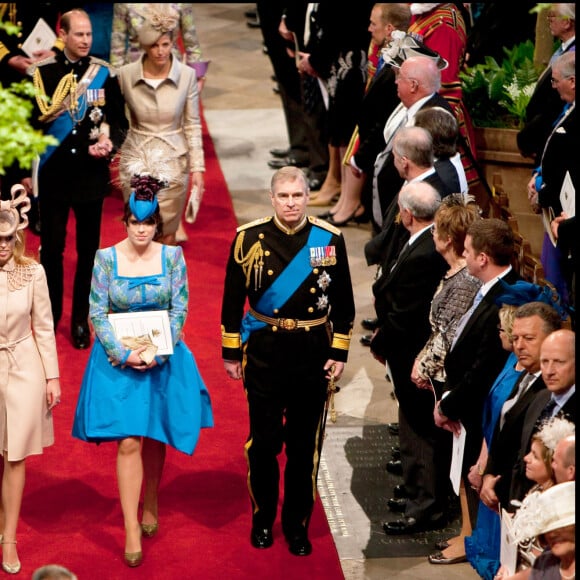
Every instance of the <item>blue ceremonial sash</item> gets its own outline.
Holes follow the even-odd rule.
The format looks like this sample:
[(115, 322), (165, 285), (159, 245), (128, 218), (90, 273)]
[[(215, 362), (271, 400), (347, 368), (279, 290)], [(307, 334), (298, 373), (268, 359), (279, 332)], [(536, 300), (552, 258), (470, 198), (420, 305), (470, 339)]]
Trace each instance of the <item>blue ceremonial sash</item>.
[[(52, 122), (45, 132), (46, 134), (54, 136), (59, 141), (59, 145), (48, 146), (44, 153), (40, 156), (39, 165), (40, 169), (72, 130), (74, 126), (71, 116), (63, 112)], [(100, 68), (87, 89), (97, 89), (101, 88), (108, 77), (108, 68), (100, 64)]]
[[(260, 298), (256, 305), (255, 310), (266, 316), (274, 315), (274, 309), (282, 307), (304, 281), (311, 271), (310, 260), (310, 247), (326, 246), (330, 240), (332, 235), (329, 231), (313, 226), (306, 244), (295, 256), (287, 266)], [(246, 342), (253, 331), (265, 327), (266, 323), (258, 320), (248, 311), (241, 322), (241, 338), (242, 344)]]

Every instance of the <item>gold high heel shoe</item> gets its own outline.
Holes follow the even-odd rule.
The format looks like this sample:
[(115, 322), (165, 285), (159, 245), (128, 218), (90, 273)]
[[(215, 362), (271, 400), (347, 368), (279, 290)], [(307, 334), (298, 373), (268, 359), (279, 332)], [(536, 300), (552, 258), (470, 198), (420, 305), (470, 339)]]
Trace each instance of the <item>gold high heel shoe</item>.
[(142, 564), (143, 558), (143, 551), (138, 551), (140, 552), (135, 552), (131, 553), (125, 552), (124, 557), (125, 563), (130, 567), (136, 567)]
[[(22, 562), (18, 561), (14, 564), (9, 564), (2, 561), (2, 568), (6, 573), (14, 575), (19, 573), (21, 569), (21, 563)], [(0, 541), (2, 545), (9, 544), (16, 544), (17, 542), (16, 540), (12, 541), (6, 541), (2, 539)]]
[[(142, 564), (143, 558), (143, 554), (142, 550), (135, 552), (124, 552), (124, 560), (127, 566), (132, 567), (136, 567)], [(139, 527), (140, 536), (142, 536), (142, 529), (143, 528)]]
[(157, 521), (156, 523), (150, 524), (145, 523), (141, 523), (142, 535), (147, 538), (151, 538), (155, 536), (157, 533), (159, 528), (159, 524)]

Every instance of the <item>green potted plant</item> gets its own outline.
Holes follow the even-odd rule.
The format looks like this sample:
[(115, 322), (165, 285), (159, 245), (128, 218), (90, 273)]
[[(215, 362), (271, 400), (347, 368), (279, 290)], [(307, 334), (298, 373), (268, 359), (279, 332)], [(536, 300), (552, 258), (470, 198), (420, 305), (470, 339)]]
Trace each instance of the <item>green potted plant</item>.
[(534, 45), (530, 39), (509, 49), (504, 47), (505, 56), (500, 65), (493, 57), (486, 57), (485, 62), (468, 68), (460, 74), (464, 102), (475, 125), (479, 127), (495, 127), (521, 129), (525, 121), (526, 108), (529, 102), (540, 73), (533, 60), (534, 52)]
[(460, 74), (465, 105), (473, 122), (478, 160), (490, 184), (500, 182), (508, 195), (510, 210), (516, 216), (519, 230), (531, 244), (534, 252), (539, 254), (541, 243), (541, 225), (531, 211), (527, 195), (527, 186), (533, 166), (532, 161), (522, 156), (517, 145), (517, 133), (525, 124), (526, 109), (541, 71), (534, 63), (534, 43), (530, 40), (509, 48), (503, 47), (505, 56), (500, 64), (493, 57), (487, 57), (483, 63), (468, 68)]

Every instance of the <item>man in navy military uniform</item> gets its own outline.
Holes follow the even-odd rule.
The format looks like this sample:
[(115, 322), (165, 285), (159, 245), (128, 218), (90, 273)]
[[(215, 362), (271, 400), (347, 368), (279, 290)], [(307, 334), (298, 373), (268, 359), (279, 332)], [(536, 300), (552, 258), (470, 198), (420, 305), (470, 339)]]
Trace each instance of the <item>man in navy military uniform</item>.
[[(275, 214), (239, 227), (232, 245), (225, 278), (221, 323), (223, 360), (227, 374), (234, 379), (243, 379), (249, 405), (250, 431), (245, 447), (249, 470), (248, 482), (253, 512), (251, 542), (255, 548), (268, 548), (273, 544), (272, 528), (277, 512), (279, 481), (278, 456), (285, 444), (284, 498), (281, 516), (282, 528), (292, 554), (304, 557), (313, 550), (308, 537), (308, 526), (314, 503), (329, 381), (340, 379), (347, 358), (355, 312), (350, 272), (344, 239), (339, 229), (322, 220), (306, 215), (309, 190), (307, 178), (298, 167), (283, 167), (272, 176), (270, 195)], [(244, 315), (246, 299), (250, 310)]]
[(59, 33), (64, 43), (63, 52), (33, 65), (29, 71), (32, 75), (36, 91), (36, 111), (33, 117), (35, 125), (58, 139), (60, 145), (50, 148), (41, 156), (38, 173), (38, 190), (41, 221), (41, 241), (40, 260), (46, 271), (55, 327), (61, 318), (63, 298), (63, 259), (68, 218), (71, 209), (75, 212), (77, 264), (74, 282), (71, 322), (72, 345), (80, 349), (89, 347), (90, 333), (88, 323), (89, 295), (94, 257), (100, 242), (100, 231), (103, 200), (110, 188), (109, 161), (114, 150), (122, 144), (128, 125), (124, 110), (124, 100), (113, 72), (105, 61), (89, 56), (92, 40), (92, 30), (90, 18), (84, 10), (76, 9), (63, 14)]

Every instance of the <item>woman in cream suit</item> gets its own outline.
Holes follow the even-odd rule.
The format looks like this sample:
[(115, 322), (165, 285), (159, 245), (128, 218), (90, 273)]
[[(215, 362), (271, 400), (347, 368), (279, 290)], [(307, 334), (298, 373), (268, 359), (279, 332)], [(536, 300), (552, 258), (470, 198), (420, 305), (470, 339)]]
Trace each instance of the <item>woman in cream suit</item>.
[(25, 458), (30, 455), (43, 454), (43, 448), (54, 444), (52, 410), (60, 401), (61, 394), (55, 335), (45, 271), (36, 261), (24, 256), (24, 240), (22, 231), (28, 224), (26, 213), (31, 206), (24, 187), (15, 184), (11, 192), (11, 200), (0, 200), (0, 429), (2, 461), (2, 500), (0, 508), (0, 535), (2, 547), (2, 569), (9, 574), (17, 574), (21, 568), (16, 547), (16, 535), (25, 479)]
[(144, 150), (155, 156), (162, 156), (165, 161), (167, 187), (158, 193), (158, 198), (163, 224), (163, 237), (160, 241), (165, 244), (175, 244), (177, 232), (190, 189), (197, 188), (197, 195), (201, 198), (204, 188), (203, 175), (205, 171), (197, 79), (194, 69), (182, 63), (172, 56), (173, 32), (178, 23), (178, 14), (171, 10), (171, 5), (150, 4), (147, 17), (139, 31), (139, 41), (144, 51), (142, 59), (119, 68), (119, 80), (130, 117), (130, 127), (128, 136), (121, 148), (119, 170), (125, 201), (129, 199), (131, 193), (130, 180), (134, 172), (134, 159)]

